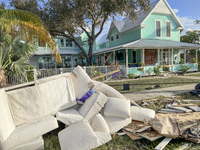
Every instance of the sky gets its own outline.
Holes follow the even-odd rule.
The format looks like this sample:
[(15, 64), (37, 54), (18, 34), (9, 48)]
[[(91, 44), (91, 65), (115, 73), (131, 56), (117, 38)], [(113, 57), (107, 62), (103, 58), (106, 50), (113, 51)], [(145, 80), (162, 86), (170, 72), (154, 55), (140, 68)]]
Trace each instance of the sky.
[[(184, 26), (184, 30), (181, 35), (185, 35), (186, 31), (199, 30), (200, 30), (200, 25), (195, 25), (194, 22), (196, 19), (200, 19), (200, 0), (167, 0), (167, 1), (174, 12), (177, 16), (177, 17), (183, 25)], [(98, 39), (103, 35), (107, 33), (108, 33), (109, 28), (112, 21), (110, 20), (104, 25), (104, 29)], [(122, 17), (119, 17), (115, 20), (120, 20), (124, 19)]]

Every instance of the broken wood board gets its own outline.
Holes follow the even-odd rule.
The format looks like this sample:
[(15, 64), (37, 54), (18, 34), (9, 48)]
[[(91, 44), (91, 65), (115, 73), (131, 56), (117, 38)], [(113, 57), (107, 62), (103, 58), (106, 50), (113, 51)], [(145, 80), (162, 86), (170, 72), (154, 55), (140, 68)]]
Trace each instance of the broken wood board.
[(184, 111), (171, 109), (162, 109), (158, 111), (162, 111), (165, 112), (178, 113), (184, 113)]
[(140, 136), (148, 140), (153, 141), (157, 140), (158, 139), (163, 137), (163, 135), (161, 135), (156, 131), (152, 130), (151, 128), (146, 131), (139, 133), (136, 132), (136, 131), (141, 129), (149, 125), (147, 124), (145, 124), (141, 122), (135, 122), (133, 121), (132, 123), (122, 129), (125, 130)]
[(181, 101), (188, 102), (200, 102), (200, 100), (183, 100)]
[(156, 146), (155, 150), (160, 150), (164, 149), (167, 144), (173, 139), (171, 138), (165, 138), (160, 144)]
[(165, 114), (159, 113), (155, 114), (155, 118), (161, 118), (166, 117), (175, 118), (178, 123), (185, 122), (192, 122), (194, 123), (199, 121), (200, 119), (200, 112), (191, 112), (187, 113), (175, 113)]
[(103, 74), (103, 75), (92, 78), (92, 80), (97, 80), (95, 79), (101, 78), (108, 75), (113, 74), (120, 71), (121, 70), (117, 70), (110, 72), (106, 74)]
[(122, 130), (123, 132), (133, 140), (138, 140), (143, 138), (131, 132), (124, 130)]
[(200, 107), (196, 106), (190, 106), (186, 107), (196, 112), (200, 112)]
[(187, 112), (191, 112), (193, 111), (184, 107), (173, 107), (173, 105), (171, 104), (167, 104), (166, 107), (167, 108), (178, 110), (179, 110), (183, 111), (187, 113)]

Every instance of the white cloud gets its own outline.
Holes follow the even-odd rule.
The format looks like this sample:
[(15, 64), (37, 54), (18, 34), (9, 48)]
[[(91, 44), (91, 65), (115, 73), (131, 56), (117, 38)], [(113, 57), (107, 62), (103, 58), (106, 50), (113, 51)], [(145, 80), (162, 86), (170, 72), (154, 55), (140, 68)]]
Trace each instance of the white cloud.
[(172, 9), (175, 14), (179, 12), (179, 10), (177, 9)]
[(200, 30), (200, 25), (198, 25), (194, 24), (194, 22), (196, 19), (191, 18), (187, 16), (183, 17), (181, 17), (177, 16), (180, 21), (183, 25), (184, 27), (184, 31), (180, 34), (182, 35), (186, 34), (187, 31)]

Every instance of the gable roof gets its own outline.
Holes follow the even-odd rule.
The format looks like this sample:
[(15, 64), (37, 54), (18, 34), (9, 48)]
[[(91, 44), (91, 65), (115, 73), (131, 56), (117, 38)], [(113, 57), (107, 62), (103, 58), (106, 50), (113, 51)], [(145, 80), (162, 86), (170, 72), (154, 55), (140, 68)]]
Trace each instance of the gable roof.
[(107, 34), (105, 34), (97, 41), (96, 45), (98, 45), (102, 43), (103, 43), (110, 41), (106, 38), (107, 36)]
[(164, 14), (171, 15), (174, 20), (177, 24), (182, 29), (184, 28), (180, 21), (179, 20), (176, 16), (173, 11), (169, 5), (166, 0), (156, 0), (155, 2), (151, 3), (149, 12), (147, 13), (142, 12), (138, 12), (139, 15), (138, 16), (137, 21), (136, 19), (133, 24), (133, 21), (131, 19), (127, 18), (125, 18), (121, 21), (112, 21), (107, 37), (108, 39), (109, 37), (110, 32), (111, 34), (111, 29), (113, 26), (113, 25), (117, 28), (120, 33), (127, 32), (125, 31), (131, 30), (137, 27), (142, 27), (142, 25), (151, 14), (154, 13)]

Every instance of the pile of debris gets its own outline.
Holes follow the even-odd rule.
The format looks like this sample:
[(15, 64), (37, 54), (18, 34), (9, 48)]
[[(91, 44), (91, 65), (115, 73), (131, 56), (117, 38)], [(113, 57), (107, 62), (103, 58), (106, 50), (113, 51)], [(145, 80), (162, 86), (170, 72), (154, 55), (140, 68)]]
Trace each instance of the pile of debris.
[[(189, 102), (200, 102), (200, 100), (183, 100), (183, 102), (187, 102), (187, 104), (183, 104), (178, 100), (174, 100), (175, 96), (171, 96), (170, 98), (164, 98), (163, 101), (167, 103), (165, 108), (158, 111), (159, 112), (155, 114), (155, 117), (148, 120), (144, 120), (139, 122), (138, 121), (133, 119), (132, 123), (125, 127), (124, 127), (122, 131), (130, 137), (131, 139), (136, 140), (144, 138), (151, 141), (154, 141), (161, 138), (165, 137), (165, 139), (154, 149), (160, 150), (164, 148), (172, 139), (179, 138), (183, 138), (189, 141), (200, 144), (200, 129), (199, 125), (200, 115), (200, 107), (199, 107), (195, 104), (189, 104)], [(143, 106), (147, 106), (157, 100), (147, 100), (149, 101), (144, 101), (140, 104)]]

